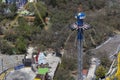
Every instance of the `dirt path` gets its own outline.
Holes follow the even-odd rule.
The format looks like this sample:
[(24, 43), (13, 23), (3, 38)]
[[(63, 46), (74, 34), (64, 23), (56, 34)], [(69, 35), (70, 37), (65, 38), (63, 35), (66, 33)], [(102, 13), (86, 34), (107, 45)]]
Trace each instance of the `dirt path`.
[(109, 38), (106, 42), (103, 43), (99, 46), (94, 49), (93, 48), (94, 53), (105, 52), (110, 55), (114, 54), (114, 52), (115, 54), (117, 49), (120, 44), (120, 34), (118, 34), (114, 36)]

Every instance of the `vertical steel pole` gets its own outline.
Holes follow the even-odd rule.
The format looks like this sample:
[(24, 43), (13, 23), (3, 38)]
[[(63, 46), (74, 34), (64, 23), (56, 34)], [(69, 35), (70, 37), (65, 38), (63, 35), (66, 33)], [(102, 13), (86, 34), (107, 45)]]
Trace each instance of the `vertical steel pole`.
[(83, 43), (83, 35), (81, 31), (83, 29), (79, 29), (78, 32), (78, 38), (79, 36), (78, 41), (78, 45), (77, 43), (78, 51), (78, 80), (83, 80), (83, 76), (82, 72), (83, 66), (82, 68), (83, 64), (83, 50), (82, 49), (83, 45), (82, 41)]

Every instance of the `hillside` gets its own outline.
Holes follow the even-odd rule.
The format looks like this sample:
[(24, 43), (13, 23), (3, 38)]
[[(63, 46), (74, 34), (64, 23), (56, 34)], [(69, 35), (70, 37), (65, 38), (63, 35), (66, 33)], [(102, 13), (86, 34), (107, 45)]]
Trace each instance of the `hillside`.
[[(38, 29), (43, 27), (39, 24), (41, 24), (41, 22), (37, 22), (40, 20), (35, 8), (34, 7), (31, 3), (29, 7), (28, 7), (30, 11), (33, 11), (33, 9), (36, 13), (35, 12), (36, 19), (34, 24), (32, 25), (28, 25), (28, 24), (24, 19), (20, 18), (19, 19), (20, 26), (27, 26), (31, 28), (31, 29), (24, 28), (24, 31), (31, 30), (29, 33), (28, 31), (24, 38), (29, 41), (32, 42), (33, 45), (38, 44), (38, 45), (42, 45), (43, 48), (49, 48), (47, 47), (58, 48), (67, 46), (65, 44), (66, 39), (67, 41), (68, 41), (72, 44), (73, 41), (75, 45), (76, 38), (75, 40), (76, 32), (75, 32), (69, 31), (68, 25), (74, 22), (75, 22), (74, 15), (76, 11), (77, 7), (77, 3), (79, 3), (79, 0), (72, 1), (62, 0), (53, 1), (51, 0), (45, 0), (45, 4), (47, 5), (41, 5), (44, 7), (38, 6), (42, 4), (40, 3), (36, 4), (37, 6), (42, 8), (38, 10), (40, 11), (43, 10), (43, 12), (41, 13), (44, 20), (45, 14), (46, 11), (47, 13), (50, 18), (51, 28), (47, 31), (46, 31), (43, 29)], [(120, 6), (118, 5), (117, 0), (115, 1), (109, 0), (104, 0), (96, 1), (91, 0), (87, 1), (82, 1), (83, 7), (84, 5), (84, 10), (87, 16), (85, 20), (85, 22), (89, 23), (92, 27), (93, 28), (84, 32), (85, 36), (85, 38), (84, 45), (85, 49), (89, 49), (93, 47), (95, 47), (108, 38), (108, 37), (113, 35), (114, 34), (113, 31), (116, 30), (120, 31), (119, 25), (120, 25), (119, 21), (120, 13), (120, 9), (119, 11)], [(7, 20), (3, 19), (3, 21), (1, 21), (0, 33), (5, 35), (5, 40), (12, 42), (15, 40), (16, 42), (17, 38), (15, 36), (14, 32), (20, 35), (24, 35), (24, 33), (22, 34), (19, 34), (19, 31), (20, 31), (18, 28), (17, 32), (13, 31), (16, 30), (17, 29), (12, 29), (6, 32), (2, 30), (4, 30), (5, 29), (1, 26), (8, 25), (9, 25), (10, 20), (11, 18)], [(6, 39), (10, 36), (8, 35), (12, 35), (13, 40), (8, 40)], [(72, 32), (73, 37), (70, 37), (71, 33)], [(68, 39), (68, 35), (70, 38), (71, 40), (67, 40)], [(8, 24), (4, 23), (7, 22)], [(34, 27), (34, 28), (32, 27), (33, 25)], [(47, 37), (48, 35), (50, 37)], [(27, 44), (29, 44), (28, 41)], [(11, 33), (12, 30), (13, 32)], [(27, 37), (28, 35), (28, 39)], [(46, 37), (44, 37), (45, 35)], [(24, 24), (21, 24), (22, 23)]]
[[(102, 0), (94, 2), (95, 1), (90, 0), (88, 1), (83, 1), (82, 3), (84, 7), (84, 11), (85, 11), (87, 16), (85, 22), (89, 23), (93, 28), (91, 30), (85, 31), (85, 45), (83, 45), (87, 48), (95, 47), (96, 46), (100, 44), (102, 40), (103, 41), (106, 40), (108, 36), (112, 36), (113, 34), (113, 30), (119, 30), (119, 16), (120, 18), (119, 11), (120, 13), (119, 9), (120, 7), (117, 5), (115, 5), (119, 3), (115, 2), (109, 2), (105, 0), (102, 1)], [(58, 39), (60, 39), (60, 37), (65, 36), (67, 35), (65, 34), (69, 34), (67, 36), (71, 33), (72, 32), (65, 28), (65, 27), (74, 22), (75, 22), (74, 18), (74, 14), (75, 14), (78, 1), (77, 0), (69, 2), (69, 1), (64, 2), (64, 0), (59, 0), (61, 1), (56, 1), (56, 6), (51, 8), (52, 5), (48, 5), (50, 6), (49, 9), (54, 15), (51, 15), (54, 17), (51, 17), (52, 22), (54, 23), (52, 27), (53, 32), (57, 32), (58, 30), (58, 34), (61, 34), (62, 36), (58, 36), (57, 40)], [(77, 36), (75, 35), (77, 34), (73, 33), (74, 36)], [(63, 32), (59, 32), (59, 31), (63, 30)], [(72, 41), (70, 42), (74, 42), (76, 41)], [(48, 4), (53, 4), (51, 3), (50, 3)], [(62, 41), (60, 40), (59, 40), (57, 41)], [(106, 3), (111, 3), (109, 4)], [(60, 16), (57, 15), (62, 15)], [(74, 38), (73, 40), (75, 40)]]
[[(84, 50), (86, 54), (84, 56), (84, 67), (82, 68), (86, 69), (86, 68), (88, 69), (90, 62), (90, 57), (93, 56), (93, 53), (90, 53), (92, 52), (88, 50), (94, 48), (99, 45), (110, 37), (111, 37), (115, 34), (114, 31), (117, 30), (119, 31), (120, 30), (119, 26), (120, 26), (119, 20), (120, 14), (119, 16), (120, 11), (120, 7), (117, 1), (107, 0), (98, 0), (96, 1), (91, 0), (87, 1), (83, 1), (82, 3), (84, 7), (84, 11), (85, 11), (87, 16), (85, 22), (89, 23), (93, 28), (84, 32), (85, 36), (84, 45)], [(76, 4), (71, 4), (73, 3), (77, 3), (77, 1), (73, 1), (69, 2), (69, 1), (65, 3), (67, 4), (63, 4), (59, 2), (57, 2), (56, 1), (56, 6), (52, 6), (55, 8), (51, 8), (51, 5), (49, 5), (51, 9), (50, 10), (54, 12), (54, 16), (53, 19), (55, 20), (53, 26), (52, 26), (55, 31), (56, 31), (57, 26), (58, 28), (57, 30), (61, 28), (64, 32), (62, 33), (61, 31), (61, 35), (63, 36), (58, 36), (58, 38), (56, 39), (60, 39), (60, 37), (64, 37), (65, 36), (63, 35), (68, 33), (67, 41), (65, 38), (65, 43), (64, 48), (67, 50), (65, 56), (66, 54), (65, 60), (63, 57), (63, 66), (61, 66), (56, 75), (57, 80), (58, 79), (60, 74), (63, 74), (62, 78), (64, 79), (66, 77), (64, 76), (67, 72), (63, 70), (69, 69), (67, 70), (74, 70), (76, 65), (72, 63), (76, 63), (76, 57), (77, 53), (76, 46), (76, 32), (73, 32), (63, 27), (64, 26), (68, 26), (68, 24), (75, 22), (74, 18), (74, 14), (76, 11)], [(110, 62), (108, 59), (109, 58), (104, 59), (108, 61), (107, 65), (104, 61), (103, 64), (106, 64), (107, 66), (106, 69), (106, 71), (109, 67), (111, 63)], [(71, 69), (71, 68), (67, 66), (70, 64), (75, 66)], [(69, 57), (67, 57), (68, 55), (72, 57), (70, 58), (75, 61), (72, 62)], [(63, 14), (63, 18), (62, 16), (55, 16), (58, 15), (56, 14), (61, 15)], [(60, 70), (62, 70), (65, 72), (60, 72)], [(106, 53), (104, 51), (100, 53)], [(106, 54), (106, 58), (108, 55), (109, 54)], [(103, 58), (99, 58), (101, 59), (105, 58), (103, 56)], [(67, 20), (67, 22), (65, 21), (63, 20)], [(67, 24), (62, 24), (65, 23)], [(61, 40), (57, 40), (59, 41)], [(102, 57), (102, 55), (100, 56)], [(67, 62), (68, 60), (68, 64)], [(104, 66), (106, 65), (102, 65)], [(58, 3), (58, 6), (57, 4)], [(59, 12), (60, 11), (62, 12)], [(63, 25), (60, 25), (61, 24)]]
[[(8, 8), (9, 6), (11, 11), (15, 12), (15, 13), (11, 13), (10, 15), (6, 15), (1, 12), (0, 13), (0, 32), (1, 36), (0, 37), (0, 52), (3, 54), (11, 54), (9, 55), (16, 54), (25, 54), (26, 52), (26, 48), (30, 45), (34, 46), (41, 50), (42, 51), (46, 50), (48, 48), (53, 48), (57, 53), (62, 48), (64, 48), (66, 52), (65, 51), (65, 55), (63, 58), (63, 65), (60, 66), (60, 69), (58, 69), (59, 73), (56, 72), (56, 76), (57, 80), (59, 80), (58, 78), (59, 78), (58, 74), (63, 74), (63, 79), (60, 78), (60, 80), (67, 80), (66, 78), (71, 75), (64, 76), (64, 74), (69, 73), (72, 71), (76, 70), (76, 64), (74, 63), (77, 63), (76, 59), (77, 53), (76, 43), (77, 45), (76, 36), (76, 31), (71, 31), (69, 28), (69, 24), (73, 23), (77, 20), (73, 19), (77, 9), (77, 5), (79, 2), (79, 0), (44, 0), (43, 4), (40, 0), (38, 3), (32, 4), (27, 5), (27, 9), (31, 12), (32, 12), (36, 13), (32, 16), (36, 18), (33, 22), (29, 22), (23, 17), (17, 17), (16, 11), (16, 7), (14, 10), (15, 5), (7, 6), (4, 4), (0, 5), (0, 11), (5, 11), (1, 8), (3, 7)], [(116, 30), (120, 32), (120, 4), (119, 6), (120, 1), (118, 0), (95, 0), (97, 1), (91, 0), (81, 0), (85, 12), (87, 16), (85, 20), (85, 22), (86, 22), (92, 26), (92, 29), (84, 31), (84, 54), (85, 52), (84, 59), (84, 68), (88, 70), (90, 62), (89, 60), (92, 55), (90, 49), (92, 49), (99, 45), (110, 37), (114, 35)], [(45, 17), (49, 17), (50, 19), (49, 24), (45, 25), (44, 23)], [(15, 19), (15, 25), (13, 25), (9, 24)], [(46, 31), (45, 27), (49, 27)], [(65, 69), (69, 69), (66, 72)], [(73, 66), (72, 68), (68, 66)], [(9, 26), (11, 27), (9, 30)], [(63, 72), (59, 72), (62, 71), (63, 69)], [(36, 7), (33, 6), (36, 5)]]

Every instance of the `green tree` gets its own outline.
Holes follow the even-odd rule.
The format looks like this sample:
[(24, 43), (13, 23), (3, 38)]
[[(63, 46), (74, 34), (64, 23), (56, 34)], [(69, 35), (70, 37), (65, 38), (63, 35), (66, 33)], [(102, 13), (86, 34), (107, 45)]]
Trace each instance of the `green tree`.
[(5, 18), (4, 13), (4, 8), (6, 7), (5, 4), (1, 3), (0, 4), (0, 22)]
[(91, 56), (89, 54), (85, 54), (84, 56), (83, 54), (83, 64), (84, 62), (83, 67), (84, 69), (88, 69), (90, 66), (90, 62), (91, 64), (90, 59), (91, 61)]
[(18, 22), (19, 26), (17, 27), (16, 27), (15, 31), (16, 29), (16, 33), (18, 36), (22, 36), (26, 39), (31, 40), (31, 36), (34, 31), (35, 30), (33, 26), (28, 25), (28, 24), (24, 18), (19, 18)]
[[(45, 5), (40, 2), (39, 2), (35, 4), (36, 6), (35, 11), (34, 9), (35, 13), (35, 18), (34, 25), (37, 26), (41, 27), (42, 29), (44, 26), (44, 21), (46, 16), (47, 10), (46, 5)], [(40, 17), (41, 17), (41, 18), (40, 19)], [(41, 21), (41, 19), (42, 19), (42, 20)]]
[(96, 73), (96, 79), (98, 80), (100, 78), (104, 78), (105, 76), (106, 70), (102, 65), (100, 66), (96, 69), (95, 75)]
[(105, 54), (104, 56), (100, 58), (101, 64), (102, 65), (105, 67), (110, 67), (111, 61), (110, 61), (108, 56)]
[(50, 4), (54, 7), (56, 7), (57, 3), (56, 4), (56, 0), (50, 0), (50, 3), (48, 4)]
[(18, 36), (19, 35), (15, 34), (12, 33), (7, 32), (3, 34), (6, 36), (3, 38), (9, 41), (14, 43), (16, 40), (16, 39)]
[(18, 52), (16, 53), (20, 54), (24, 54), (26, 52), (27, 44), (26, 40), (21, 36), (19, 37), (18, 37), (16, 41), (16, 45), (15, 45), (17, 49)]
[(3, 54), (9, 54), (9, 55), (13, 54), (13, 50), (12, 52), (13, 47), (6, 41), (4, 40), (0, 40), (0, 52)]
[(53, 80), (75, 80), (72, 76), (71, 78), (69, 71), (59, 66), (59, 67), (57, 71)]
[(109, 56), (107, 52), (108, 51), (102, 51), (98, 52), (97, 56), (100, 60), (102, 62), (100, 62), (102, 66), (106, 68), (106, 69), (110, 67), (111, 63), (110, 58), (109, 60)]
[(29, 3), (27, 6), (27, 9), (31, 12), (35, 11), (35, 9), (33, 3)]
[(70, 70), (71, 71), (76, 70), (77, 66), (77, 59), (71, 56), (72, 57), (68, 56), (65, 56), (67, 57), (63, 56), (62, 59), (62, 64), (61, 62), (62, 67), (66, 70)]
[(0, 28), (0, 35), (4, 34), (3, 33), (3, 31), (1, 27)]
[(17, 8), (16, 3), (14, 3), (10, 5), (9, 8), (11, 12), (8, 14), (8, 17), (12, 19), (15, 17), (17, 10)]

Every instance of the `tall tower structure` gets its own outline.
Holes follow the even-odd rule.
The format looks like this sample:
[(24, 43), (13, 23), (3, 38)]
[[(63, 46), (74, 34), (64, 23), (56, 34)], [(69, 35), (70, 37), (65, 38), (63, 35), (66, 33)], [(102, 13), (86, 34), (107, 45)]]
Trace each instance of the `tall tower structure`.
[(76, 28), (77, 32), (77, 37), (78, 45), (77, 43), (78, 51), (78, 80), (83, 80), (83, 76), (82, 72), (83, 68), (83, 20), (84, 20), (86, 16), (84, 12), (82, 10), (82, 6), (81, 2), (78, 6), (78, 11), (76, 15), (75, 16), (76, 20), (77, 18), (77, 22), (75, 23), (77, 26), (77, 30)]

